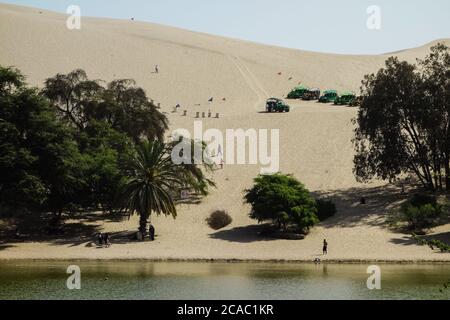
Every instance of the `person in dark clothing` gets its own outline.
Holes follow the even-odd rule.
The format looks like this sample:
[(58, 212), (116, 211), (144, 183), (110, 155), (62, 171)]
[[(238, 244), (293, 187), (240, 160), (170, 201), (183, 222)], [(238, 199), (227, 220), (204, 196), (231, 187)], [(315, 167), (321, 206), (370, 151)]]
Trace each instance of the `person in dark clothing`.
[(149, 239), (152, 241), (154, 241), (155, 237), (155, 229), (153, 225), (151, 224), (150, 223), (149, 230)]
[(99, 246), (103, 246), (103, 237), (102, 233), (98, 233), (97, 237), (98, 243)]
[(110, 247), (110, 238), (108, 233), (104, 233), (106, 234), (103, 234), (103, 241), (104, 245), (108, 248)]
[(323, 246), (323, 255), (327, 255), (328, 251), (328, 243), (326, 239), (324, 239)]

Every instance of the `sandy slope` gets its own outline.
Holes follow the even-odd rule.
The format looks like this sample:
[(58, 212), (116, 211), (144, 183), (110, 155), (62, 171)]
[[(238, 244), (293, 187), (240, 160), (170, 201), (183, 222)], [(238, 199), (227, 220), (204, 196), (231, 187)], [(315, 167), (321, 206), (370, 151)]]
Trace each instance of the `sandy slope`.
[[(26, 74), (31, 85), (41, 86), (44, 79), (60, 72), (68, 72), (76, 68), (84, 68), (91, 77), (109, 80), (116, 78), (132, 78), (147, 91), (148, 95), (160, 103), (170, 119), (172, 130), (182, 128), (192, 130), (195, 112), (220, 112), (220, 119), (204, 119), (203, 128), (234, 129), (280, 129), (280, 170), (286, 173), (291, 173), (304, 182), (312, 192), (331, 195), (338, 204), (339, 215), (315, 228), (305, 241), (264, 240), (256, 237), (255, 223), (248, 218), (249, 208), (242, 202), (243, 190), (251, 185), (260, 168), (256, 166), (227, 166), (213, 175), (218, 186), (200, 205), (184, 205), (179, 208), (179, 217), (175, 222), (170, 218), (154, 218), (159, 239), (153, 243), (116, 243), (111, 249), (97, 250), (85, 239), (71, 239), (67, 241), (43, 243), (15, 243), (0, 245), (0, 258), (88, 258), (93, 259), (100, 258), (261, 259), (312, 260), (320, 253), (322, 239), (327, 238), (330, 244), (330, 259), (355, 260), (450, 260), (449, 256), (431, 252), (428, 248), (416, 246), (407, 236), (389, 231), (383, 221), (388, 206), (400, 198), (390, 196), (382, 183), (363, 185), (357, 183), (352, 173), (353, 150), (351, 143), (353, 126), (351, 120), (356, 114), (356, 109), (293, 101), (293, 111), (288, 114), (262, 114), (265, 99), (271, 96), (283, 96), (298, 83), (325, 88), (357, 91), (364, 73), (374, 72), (382, 65), (387, 56), (354, 56), (323, 54), (268, 46), (141, 22), (83, 18), (81, 31), (70, 31), (65, 28), (65, 16), (41, 10), (0, 4), (0, 64), (17, 66)], [(233, 224), (224, 230), (214, 233), (205, 223), (205, 218), (214, 209), (226, 209), (234, 218)], [(137, 225), (136, 217), (126, 222), (101, 222), (91, 223), (95, 228), (116, 232), (135, 229)], [(430, 45), (396, 54), (411, 61), (426, 54)], [(187, 118), (171, 112), (176, 103), (182, 104), (182, 110), (188, 110)], [(435, 230), (439, 237), (448, 238), (449, 225)], [(370, 204), (364, 207), (358, 206), (358, 199), (363, 194), (367, 195)], [(158, 75), (152, 73), (155, 64), (161, 69)], [(209, 96), (215, 98), (214, 103), (208, 103)]]

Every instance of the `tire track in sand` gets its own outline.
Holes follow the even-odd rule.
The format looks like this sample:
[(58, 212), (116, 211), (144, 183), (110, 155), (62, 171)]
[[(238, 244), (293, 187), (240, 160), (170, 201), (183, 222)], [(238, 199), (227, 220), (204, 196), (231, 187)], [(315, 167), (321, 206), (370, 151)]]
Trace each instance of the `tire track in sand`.
[(257, 78), (239, 57), (235, 56), (229, 56), (229, 58), (238, 70), (246, 83), (256, 95), (258, 98), (254, 106), (255, 110), (259, 110), (261, 105), (264, 103), (269, 96), (267, 92)]

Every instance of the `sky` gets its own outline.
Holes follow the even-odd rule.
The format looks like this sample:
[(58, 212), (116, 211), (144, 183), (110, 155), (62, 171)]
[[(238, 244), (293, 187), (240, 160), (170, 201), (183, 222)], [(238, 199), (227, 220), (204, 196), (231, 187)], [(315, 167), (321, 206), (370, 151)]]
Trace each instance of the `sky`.
[[(285, 47), (322, 52), (349, 54), (372, 54), (385, 53), (420, 46), (437, 39), (450, 38), (450, 0), (444, 0), (279, 0), (0, 0), (1, 2), (36, 7), (64, 13), (69, 5), (79, 5), (82, 16), (129, 19), (133, 16), (136, 20), (147, 21), (197, 31)], [(379, 11), (368, 10), (373, 6), (377, 6)]]

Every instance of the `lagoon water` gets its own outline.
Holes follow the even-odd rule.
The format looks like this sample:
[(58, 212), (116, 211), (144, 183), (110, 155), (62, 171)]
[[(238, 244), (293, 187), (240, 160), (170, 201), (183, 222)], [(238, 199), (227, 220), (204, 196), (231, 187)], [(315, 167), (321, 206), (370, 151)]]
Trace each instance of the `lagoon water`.
[[(357, 264), (320, 264), (228, 263), (143, 262), (145, 261), (121, 262), (116, 261), (94, 262), (40, 262), (22, 261), (20, 262), (0, 262), (0, 299), (187, 299), (272, 299), (276, 300), (297, 299), (450, 299), (450, 289), (441, 291), (444, 284), (450, 280), (450, 265), (438, 264), (397, 265), (381, 264), (381, 290), (369, 290), (366, 283), (369, 276), (366, 272), (369, 265)], [(67, 279), (70, 275), (66, 273), (68, 265), (79, 265), (81, 272), (81, 290), (68, 290), (66, 284)]]

